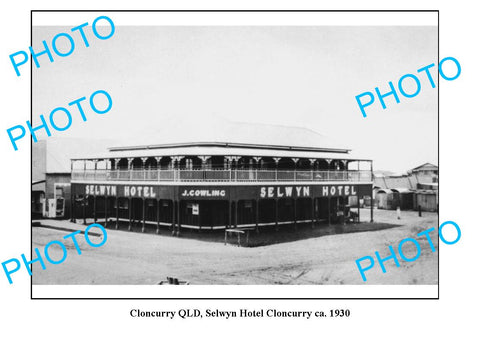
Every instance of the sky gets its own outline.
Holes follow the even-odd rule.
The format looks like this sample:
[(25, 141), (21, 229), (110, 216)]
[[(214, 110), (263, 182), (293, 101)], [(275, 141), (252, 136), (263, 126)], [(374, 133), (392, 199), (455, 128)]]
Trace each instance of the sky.
[[(373, 159), (374, 169), (401, 172), (427, 162), (438, 164), (438, 92), (420, 74), (422, 89), (415, 98), (401, 97), (398, 105), (391, 96), (386, 98), (387, 109), (382, 109), (378, 102), (366, 108), (367, 118), (362, 117), (354, 96), (378, 87), (387, 93), (389, 80), (396, 85), (401, 76), (408, 73), (417, 74), (418, 69), (437, 61), (437, 27), (421, 26), (214, 26), (117, 26), (114, 36), (107, 40), (94, 39), (90, 31), (90, 47), (86, 48), (79, 39), (72, 55), (49, 63), (46, 57), (40, 59), (41, 67), (33, 70), (33, 122), (37, 124), (40, 113), (48, 117), (51, 110), (84, 96), (88, 98), (95, 91), (101, 89), (111, 94), (113, 105), (112, 110), (103, 115), (95, 114), (86, 103), (87, 122), (83, 122), (78, 113), (72, 108), (73, 125), (64, 132), (53, 131), (53, 137), (85, 138), (91, 144), (96, 139), (120, 139), (129, 145), (140, 136), (156, 134), (160, 143), (191, 131), (213, 126), (222, 120), (305, 127), (340, 141), (360, 156)], [(33, 48), (39, 50), (43, 39), (50, 42), (55, 34), (69, 31), (70, 27), (36, 26), (33, 30)], [(59, 39), (59, 50), (68, 49)], [(431, 70), (437, 84), (436, 66)]]

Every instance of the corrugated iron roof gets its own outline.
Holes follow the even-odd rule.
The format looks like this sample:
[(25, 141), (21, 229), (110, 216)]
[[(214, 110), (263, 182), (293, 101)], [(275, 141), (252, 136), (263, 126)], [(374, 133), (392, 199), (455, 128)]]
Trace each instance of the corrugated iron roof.
[(370, 159), (358, 157), (354, 154), (327, 152), (306, 151), (265, 149), (250, 148), (220, 147), (190, 146), (190, 147), (155, 149), (146, 149), (132, 150), (114, 151), (103, 153), (86, 155), (83, 157), (72, 158), (75, 159), (95, 159), (139, 157), (172, 156), (239, 156), (262, 157), (279, 157), (327, 159), (352, 160), (363, 160), (367, 161)]
[(197, 124), (183, 124), (171, 128), (179, 133), (170, 133), (165, 136), (157, 132), (146, 132), (121, 145), (110, 148), (112, 150), (124, 149), (153, 148), (157, 146), (178, 144), (185, 145), (198, 144), (202, 143), (246, 145), (269, 146), (281, 147), (286, 149), (291, 148), (298, 148), (319, 149), (323, 151), (333, 151), (348, 152), (350, 149), (344, 145), (342, 141), (337, 141), (331, 137), (324, 136), (310, 129), (301, 127), (266, 124), (238, 122), (232, 122), (221, 119), (214, 119), (200, 126)]
[(381, 189), (376, 192), (378, 193), (385, 193), (387, 194), (392, 193), (394, 192), (390, 189)]
[(423, 170), (438, 170), (438, 166), (428, 162), (411, 169), (410, 171)]
[(392, 188), (390, 189), (394, 192), (403, 193), (407, 193), (414, 192), (408, 188)]

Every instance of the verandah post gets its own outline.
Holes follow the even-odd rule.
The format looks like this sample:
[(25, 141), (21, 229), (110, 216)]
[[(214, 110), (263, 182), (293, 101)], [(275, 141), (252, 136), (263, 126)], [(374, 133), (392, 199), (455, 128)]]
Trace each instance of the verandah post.
[(73, 193), (73, 188), (74, 187), (70, 186), (71, 193), (70, 194), (70, 221), (75, 223), (75, 197)]
[(108, 218), (108, 197), (106, 193), (105, 196), (104, 201), (105, 207), (104, 205), (105, 219), (105, 223), (104, 227), (107, 228)]
[(276, 199), (274, 200), (275, 204), (275, 231), (278, 231), (278, 199)]
[(238, 201), (234, 201), (234, 210), (235, 214), (234, 218), (235, 228), (239, 227), (238, 226)]
[(230, 198), (228, 201), (228, 210), (227, 208), (228, 219), (227, 224), (228, 222), (227, 228), (231, 228), (232, 222), (231, 224), (232, 218), (231, 219), (232, 206)]
[(146, 215), (145, 217), (146, 207), (146, 200), (144, 197), (142, 200), (142, 229), (142, 233), (145, 232), (145, 223)]
[(156, 233), (159, 234), (160, 228), (160, 199), (155, 200), (157, 201), (157, 211), (156, 209), (157, 215), (156, 217), (157, 223)]
[(328, 199), (328, 225), (331, 226), (331, 199), (330, 197), (326, 198)]
[(115, 228), (118, 229), (119, 227), (119, 201), (118, 197), (115, 197), (116, 203), (116, 223)]
[(259, 233), (259, 199), (256, 199), (255, 202), (255, 220), (256, 228), (256, 232)]
[(181, 200), (179, 200), (177, 206), (177, 231), (176, 233), (177, 237), (180, 236), (181, 222)]
[(296, 232), (297, 230), (297, 200), (295, 197), (293, 200), (294, 219), (294, 228)]
[(311, 225), (312, 229), (314, 228), (315, 216), (315, 199), (316, 198), (312, 197), (311, 202), (312, 202), (311, 207), (312, 208), (311, 211)]
[(85, 194), (83, 197), (82, 203), (83, 205), (83, 217), (84, 223), (83, 221), (84, 225), (88, 224), (86, 222), (86, 205), (88, 201), (87, 197), (86, 196)]
[(361, 196), (357, 195), (357, 200), (358, 214), (357, 212), (358, 216), (358, 223), (360, 223), (360, 197)]
[(128, 230), (131, 231), (132, 231), (132, 226), (131, 222), (132, 218), (132, 198), (129, 197), (128, 200), (128, 217), (129, 215)]
[(94, 198), (93, 209), (93, 213), (94, 223), (98, 222), (97, 221), (96, 214), (96, 194), (94, 190)]
[(172, 236), (176, 235), (175, 234), (175, 222), (176, 210), (175, 205), (176, 207), (176, 201), (174, 200), (172, 200), (172, 225), (171, 223)]

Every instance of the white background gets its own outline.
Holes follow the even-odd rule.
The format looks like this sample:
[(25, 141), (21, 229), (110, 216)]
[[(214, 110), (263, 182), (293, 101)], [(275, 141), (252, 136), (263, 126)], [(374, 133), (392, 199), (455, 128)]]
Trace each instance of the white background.
[[(470, 338), (477, 333), (475, 325), (478, 299), (476, 254), (478, 234), (475, 194), (478, 186), (475, 175), (478, 165), (476, 145), (477, 129), (477, 81), (479, 74), (477, 47), (478, 15), (475, 8), (465, 1), (448, 2), (418, 1), (403, 1), (400, 7), (391, 7), (391, 9), (440, 9), (440, 57), (455, 56), (462, 64), (462, 75), (455, 82), (440, 82), (440, 158), (441, 172), (440, 221), (455, 220), (462, 229), (462, 240), (453, 246), (440, 245), (440, 300), (370, 301), (159, 301), (68, 301), (30, 301), (30, 278), (19, 271), (12, 286), (3, 278), (0, 283), (2, 338), (22, 338), (26, 336), (57, 338), (114, 337), (125, 339), (135, 337), (224, 338), (267, 337), (286, 338), (303, 336), (318, 337), (327, 335), (343, 339), (354, 337), (402, 339), (406, 337), (443, 337)], [(2, 39), (0, 47), (0, 75), (2, 102), (0, 150), (2, 186), (0, 204), (2, 215), (0, 246), (0, 261), (4, 261), (30, 251), (30, 177), (30, 159), (28, 150), (13, 152), (5, 130), (30, 118), (30, 74), (15, 77), (8, 56), (13, 52), (26, 49), (30, 43), (30, 9), (66, 9), (71, 5), (58, 1), (41, 2), (25, 1), (21, 3), (5, 3), (0, 10)], [(181, 308), (206, 308), (230, 310), (239, 308), (258, 309), (327, 310), (333, 308), (349, 308), (353, 315), (348, 319), (295, 320), (291, 319), (208, 319), (192, 320), (132, 319), (128, 313), (133, 308), (148, 310), (177, 310)], [(326, 3), (315, 1), (276, 2), (246, 1), (226, 4), (220, 1), (195, 1), (178, 3), (137, 1), (132, 3), (85, 1), (73, 4), (72, 9), (114, 8), (119, 9), (151, 9), (390, 9), (383, 1)]]

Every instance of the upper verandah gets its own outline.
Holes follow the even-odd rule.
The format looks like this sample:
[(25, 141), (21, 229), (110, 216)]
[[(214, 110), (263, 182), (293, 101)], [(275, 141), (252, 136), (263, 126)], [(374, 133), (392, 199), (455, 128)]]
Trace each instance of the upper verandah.
[[(241, 123), (232, 125), (238, 129), (229, 136), (213, 132), (207, 142), (198, 142), (201, 137), (187, 136), (194, 141), (187, 142), (185, 136), (180, 138), (181, 142), (159, 143), (160, 136), (148, 143), (142, 143), (136, 139), (136, 146), (119, 146), (110, 148), (108, 152), (101, 155), (72, 159), (72, 168), (75, 179), (97, 179), (108, 178), (112, 180), (126, 179), (131, 180), (162, 179), (162, 180), (189, 179), (219, 179), (226, 180), (242, 178), (254, 179), (258, 181), (268, 179), (317, 179), (358, 180), (362, 178), (371, 181), (372, 162), (368, 159), (351, 154), (350, 149), (343, 147), (308, 129), (287, 127), (271, 126)], [(264, 134), (259, 138), (255, 135), (260, 132)], [(368, 170), (360, 174), (359, 170)]]
[(306, 151), (297, 149), (248, 147), (230, 146), (214, 146), (198, 143), (190, 146), (178, 145), (172, 145), (156, 148), (141, 148), (127, 150), (111, 151), (102, 155), (72, 159), (72, 169), (94, 169), (93, 165), (99, 162), (110, 163), (99, 167), (105, 169), (141, 169), (145, 168), (176, 169), (293, 169), (316, 170), (348, 170), (348, 164), (354, 162), (371, 163), (371, 160), (357, 157), (347, 151), (337, 152)]
[[(275, 170), (275, 175), (268, 176), (277, 178), (281, 171), (288, 171), (285, 176), (294, 178), (298, 175), (313, 178), (316, 174), (300, 174), (300, 171), (328, 171), (320, 174), (322, 178), (345, 177), (344, 171), (372, 170), (371, 160), (353, 155), (349, 149), (309, 129), (274, 125), (237, 123), (220, 125), (211, 124), (209, 131), (199, 128), (200, 134), (178, 136), (175, 142), (168, 139), (170, 143), (161, 143), (162, 136), (142, 138), (135, 138), (135, 145), (110, 147), (109, 152), (99, 155), (72, 159), (72, 170), (93, 170), (122, 171), (123, 175), (109, 172), (111, 176), (132, 178), (137, 177), (149, 177), (146, 171), (157, 177), (168, 177), (166, 171), (191, 171), (200, 170), (207, 171), (235, 171), (235, 175), (226, 172), (223, 176), (237, 178), (238, 171), (249, 170), (259, 171), (262, 176), (267, 173), (261, 172)], [(221, 173), (217, 172), (201, 176), (216, 177)], [(86, 177), (79, 173), (80, 177)]]

